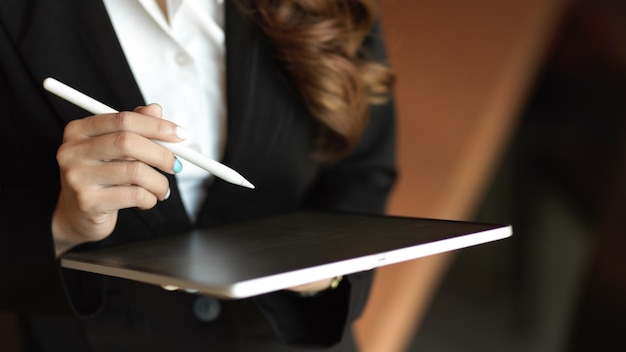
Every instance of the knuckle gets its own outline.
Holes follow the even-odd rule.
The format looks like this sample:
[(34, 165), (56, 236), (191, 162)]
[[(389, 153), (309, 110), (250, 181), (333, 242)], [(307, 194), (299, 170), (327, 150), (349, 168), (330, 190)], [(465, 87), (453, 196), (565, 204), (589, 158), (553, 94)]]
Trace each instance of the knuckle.
[(131, 202), (141, 209), (148, 209), (153, 207), (157, 204), (156, 196), (153, 195), (145, 189), (141, 187), (132, 187), (129, 196), (131, 198)]
[(125, 162), (126, 171), (125, 171), (128, 176), (134, 181), (138, 181), (142, 180), (143, 172), (143, 168), (144, 170), (142, 163), (134, 161), (127, 161), (129, 162)]
[(80, 180), (79, 172), (72, 168), (70, 168), (62, 170), (62, 175), (64, 179), (68, 184), (73, 186), (77, 185)]
[(168, 167), (171, 168), (171, 167), (174, 163), (174, 158), (175, 158), (173, 153), (165, 148), (163, 148), (163, 150), (161, 154), (160, 161), (164, 167)]
[(61, 144), (57, 150), (56, 157), (57, 163), (61, 166), (67, 164), (69, 160), (67, 154), (68, 156), (68, 145), (66, 144)]
[(120, 131), (126, 131), (131, 129), (133, 120), (132, 115), (132, 113), (127, 111), (123, 111), (115, 114), (114, 113), (113, 121), (115, 128)]
[(171, 123), (170, 123), (165, 120), (158, 120), (157, 125), (157, 132), (159, 135), (166, 136), (171, 135), (174, 128), (172, 127)]
[(122, 131), (123, 132), (116, 133), (115, 136), (113, 143), (117, 149), (126, 151), (131, 150), (132, 146), (132, 142), (133, 138), (132, 134), (128, 132)]
[(79, 127), (81, 123), (80, 119), (76, 120), (73, 120), (66, 124), (64, 131), (64, 139), (66, 139), (73, 135), (75, 135), (80, 128)]
[(89, 194), (86, 192), (77, 192), (76, 195), (76, 205), (80, 212), (87, 213), (91, 211), (93, 203), (92, 202), (93, 197)]
[(131, 187), (129, 191), (128, 192), (128, 196), (130, 200), (131, 203), (139, 205), (144, 197), (144, 191), (142, 187), (137, 186), (135, 187)]

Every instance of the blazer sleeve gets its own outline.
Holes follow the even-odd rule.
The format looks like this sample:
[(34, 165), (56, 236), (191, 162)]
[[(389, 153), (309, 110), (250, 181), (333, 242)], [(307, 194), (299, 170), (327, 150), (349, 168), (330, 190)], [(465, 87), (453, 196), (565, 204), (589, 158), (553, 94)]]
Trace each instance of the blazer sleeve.
[[(380, 214), (384, 212), (387, 198), (396, 179), (395, 140), (395, 124), (393, 103), (391, 99), (388, 103), (371, 107), (370, 122), (354, 151), (340, 162), (324, 169), (310, 197), (309, 206), (313, 208), (362, 213)], [(293, 293), (283, 291), (255, 298), (279, 336), (288, 343), (295, 344), (330, 346), (338, 343), (349, 330), (351, 323), (359, 317), (367, 301), (374, 271), (367, 271), (346, 276), (337, 289), (312, 297), (299, 297)], [(375, 58), (380, 61), (386, 60), (380, 27), (376, 28), (366, 44)]]
[(23, 62), (7, 32), (4, 22), (0, 22), (0, 104), (0, 147), (3, 157), (0, 178), (0, 309), (16, 310), (21, 312), (62, 313), (71, 311), (63, 284), (61, 272), (55, 256), (51, 230), (52, 215), (59, 193), (58, 169), (55, 162), (55, 154), (62, 137), (63, 124), (52, 115), (41, 89), (33, 79)]

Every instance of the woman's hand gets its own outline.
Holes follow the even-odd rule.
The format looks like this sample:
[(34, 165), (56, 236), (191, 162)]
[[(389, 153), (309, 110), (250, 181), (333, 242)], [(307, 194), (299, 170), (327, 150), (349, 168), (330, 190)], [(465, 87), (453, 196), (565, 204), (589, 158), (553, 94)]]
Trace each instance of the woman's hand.
[(118, 211), (125, 208), (137, 207), (143, 209), (153, 208), (159, 200), (165, 200), (169, 195), (169, 186), (167, 178), (155, 169), (171, 174), (180, 171), (181, 164), (168, 149), (150, 140), (154, 139), (170, 142), (180, 142), (187, 133), (175, 124), (163, 119), (160, 106), (154, 104), (137, 108), (132, 112), (97, 115), (73, 121), (66, 126), (62, 144), (56, 153), (61, 175), (61, 191), (52, 222), (52, 229), (57, 255), (81, 243), (102, 240), (111, 234), (116, 224)]
[(317, 281), (310, 283), (297, 286), (289, 288), (288, 290), (293, 292), (297, 292), (303, 296), (313, 296), (321, 292), (329, 289), (333, 289), (337, 287), (342, 278), (343, 277), (335, 277)]

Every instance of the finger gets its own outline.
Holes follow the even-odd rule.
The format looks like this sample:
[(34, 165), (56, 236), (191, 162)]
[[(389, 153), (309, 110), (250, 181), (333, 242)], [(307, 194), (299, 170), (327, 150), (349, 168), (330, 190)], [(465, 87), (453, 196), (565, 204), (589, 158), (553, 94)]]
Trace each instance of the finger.
[(84, 159), (88, 163), (99, 163), (104, 161), (119, 160), (137, 160), (171, 174), (176, 172), (175, 166), (179, 163), (173, 153), (166, 148), (155, 142), (137, 134), (128, 132), (121, 132), (117, 133), (112, 133), (89, 139), (78, 141), (74, 143), (62, 145), (57, 156), (60, 165), (70, 165)]
[(163, 200), (167, 198), (169, 191), (169, 183), (166, 177), (151, 167), (144, 163), (137, 161), (112, 161), (110, 162), (104, 162), (101, 166), (97, 166), (97, 170), (94, 174), (93, 182), (104, 187), (127, 185), (132, 185), (142, 187), (155, 196), (159, 200)]
[(77, 201), (81, 210), (86, 213), (97, 214), (107, 214), (115, 212), (121, 209), (134, 208), (149, 209), (155, 206), (158, 202), (158, 197), (144, 188), (136, 185), (117, 185), (94, 189), (90, 192), (80, 193), (77, 196)]
[[(99, 165), (86, 165), (68, 170), (62, 170), (63, 189), (71, 190), (79, 209), (86, 213), (106, 213), (129, 207), (139, 207), (144, 208), (152, 206), (153, 198), (164, 201), (169, 195), (169, 183), (166, 177), (147, 165), (136, 161), (114, 161), (112, 162), (104, 162)], [(136, 186), (152, 194), (153, 197), (144, 196), (138, 199), (142, 202), (137, 203), (129, 202), (129, 196), (127, 195), (117, 200), (111, 197), (110, 192), (115, 186)]]
[(128, 185), (124, 186), (112, 186), (106, 190), (111, 193), (119, 203), (121, 205), (119, 209), (136, 207), (142, 209), (149, 209), (154, 207), (159, 201), (158, 197), (144, 188), (136, 185)]
[[(178, 142), (184, 140), (187, 135), (186, 131), (172, 122), (164, 119), (136, 112), (125, 111), (120, 113), (96, 115), (72, 121), (66, 127), (64, 137), (64, 141), (74, 140), (89, 137), (94, 137), (117, 132), (130, 132), (135, 133), (150, 139), (154, 139), (171, 142)], [(157, 114), (158, 106), (152, 106), (139, 108), (139, 111), (147, 110), (150, 114)]]

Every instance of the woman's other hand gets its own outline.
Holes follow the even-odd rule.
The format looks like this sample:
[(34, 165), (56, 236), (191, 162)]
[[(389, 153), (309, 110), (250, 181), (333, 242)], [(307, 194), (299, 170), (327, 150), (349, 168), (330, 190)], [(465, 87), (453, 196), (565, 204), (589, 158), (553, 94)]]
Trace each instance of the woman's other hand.
[(343, 277), (339, 276), (339, 277), (324, 279), (309, 283), (289, 288), (288, 291), (296, 292), (305, 297), (310, 296), (314, 296), (319, 293), (331, 289), (335, 289), (339, 284)]

